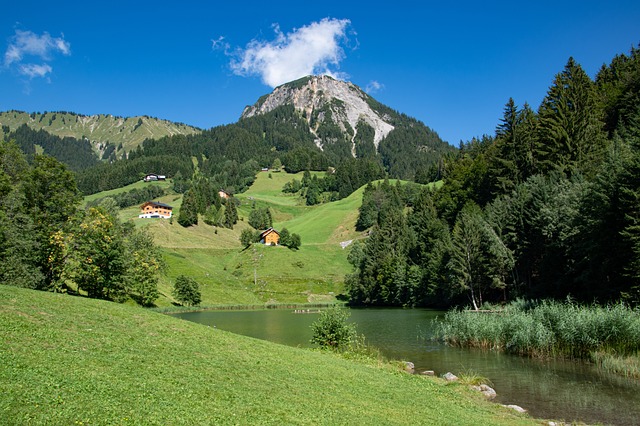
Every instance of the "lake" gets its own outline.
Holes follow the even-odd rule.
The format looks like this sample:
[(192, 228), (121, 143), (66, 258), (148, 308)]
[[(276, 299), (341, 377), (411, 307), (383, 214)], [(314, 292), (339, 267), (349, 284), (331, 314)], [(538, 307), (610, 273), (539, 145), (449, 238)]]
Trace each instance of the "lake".
[[(533, 417), (569, 421), (623, 425), (640, 425), (640, 382), (603, 373), (586, 363), (555, 360), (534, 360), (495, 352), (454, 348), (432, 341), (432, 320), (445, 312), (423, 309), (351, 309), (351, 321), (356, 323), (358, 332), (366, 337), (366, 342), (378, 348), (387, 358), (414, 362), (417, 371), (434, 370), (438, 376), (450, 371), (454, 374), (472, 372), (490, 379), (497, 394), (496, 401), (503, 404), (515, 404), (527, 409)], [(252, 311), (212, 311), (175, 314), (180, 318), (239, 334), (296, 347), (313, 347), (309, 342), (312, 336), (311, 325), (318, 317), (317, 310), (313, 309), (308, 313), (297, 313), (292, 310), (277, 309)]]

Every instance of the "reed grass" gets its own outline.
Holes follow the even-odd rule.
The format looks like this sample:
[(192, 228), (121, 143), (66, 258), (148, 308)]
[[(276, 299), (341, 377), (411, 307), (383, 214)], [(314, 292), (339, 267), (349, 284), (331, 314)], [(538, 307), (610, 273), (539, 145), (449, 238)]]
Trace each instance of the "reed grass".
[(597, 351), (591, 354), (591, 360), (603, 370), (629, 378), (640, 379), (640, 358), (637, 353), (635, 356), (619, 356), (612, 354)]
[(473, 347), (503, 351), (514, 354), (535, 357), (556, 357), (574, 359), (591, 360), (602, 366), (609, 365), (612, 371), (619, 369), (624, 370), (623, 365), (632, 365), (628, 362), (614, 362), (619, 367), (613, 368), (614, 360), (629, 358), (637, 360), (640, 349), (640, 311), (621, 304), (602, 306), (595, 305), (585, 306), (569, 302), (546, 301), (536, 302), (528, 302), (519, 300), (491, 313), (482, 313), (458, 310), (447, 312), (444, 319), (438, 321), (436, 337), (451, 345), (463, 347)]

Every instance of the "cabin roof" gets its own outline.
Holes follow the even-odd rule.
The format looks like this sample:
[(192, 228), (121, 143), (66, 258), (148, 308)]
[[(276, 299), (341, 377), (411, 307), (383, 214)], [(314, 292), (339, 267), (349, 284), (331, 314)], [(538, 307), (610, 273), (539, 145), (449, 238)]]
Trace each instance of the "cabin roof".
[(160, 202), (152, 201), (147, 201), (140, 207), (143, 207), (150, 204), (154, 206), (162, 207), (170, 209), (174, 208), (173, 207), (169, 205)]
[(273, 232), (279, 236), (279, 232), (274, 229), (274, 228), (271, 227), (261, 233), (260, 236), (260, 238), (264, 238), (267, 235)]

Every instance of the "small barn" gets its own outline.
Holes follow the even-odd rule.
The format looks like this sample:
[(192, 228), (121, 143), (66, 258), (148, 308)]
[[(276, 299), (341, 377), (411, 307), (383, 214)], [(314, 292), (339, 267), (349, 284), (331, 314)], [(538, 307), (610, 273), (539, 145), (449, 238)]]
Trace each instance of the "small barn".
[(269, 245), (279, 245), (280, 238), (280, 234), (273, 228), (269, 228), (261, 233), (260, 236), (260, 241), (262, 244)]
[(226, 191), (222, 189), (218, 191), (218, 194), (221, 199), (226, 199), (230, 197), (231, 195)]
[(152, 201), (148, 201), (140, 206), (141, 212), (138, 218), (163, 218), (167, 219), (172, 217), (172, 211), (173, 207), (169, 205), (163, 203)]

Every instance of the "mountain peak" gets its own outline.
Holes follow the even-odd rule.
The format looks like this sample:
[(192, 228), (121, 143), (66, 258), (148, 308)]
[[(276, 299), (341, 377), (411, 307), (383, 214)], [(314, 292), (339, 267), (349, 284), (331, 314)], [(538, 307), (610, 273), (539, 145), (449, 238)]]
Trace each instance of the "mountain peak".
[(241, 119), (249, 118), (258, 115), (265, 114), (285, 105), (292, 105), (308, 121), (310, 130), (316, 137), (316, 144), (322, 148), (325, 141), (319, 135), (320, 127), (328, 125), (337, 125), (344, 134), (348, 134), (353, 145), (357, 132), (358, 124), (364, 122), (374, 130), (374, 143), (377, 148), (380, 141), (395, 128), (391, 123), (391, 118), (387, 113), (376, 110), (375, 106), (380, 105), (356, 85), (325, 76), (308, 76), (282, 85), (275, 88), (272, 93), (261, 97), (253, 106), (247, 106), (242, 114)]

